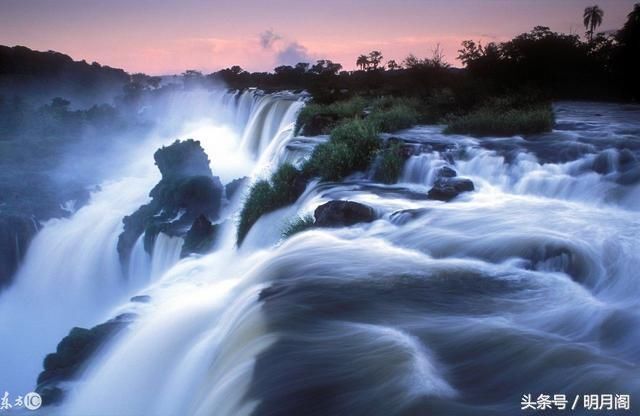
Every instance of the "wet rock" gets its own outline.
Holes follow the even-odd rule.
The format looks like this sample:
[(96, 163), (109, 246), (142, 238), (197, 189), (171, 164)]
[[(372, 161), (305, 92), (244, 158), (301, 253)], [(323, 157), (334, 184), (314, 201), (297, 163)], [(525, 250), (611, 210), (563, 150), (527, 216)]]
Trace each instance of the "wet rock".
[(232, 200), (239, 190), (248, 182), (248, 177), (243, 177), (239, 178), (233, 180), (225, 185), (225, 193), (227, 200)]
[(403, 139), (398, 137), (392, 136), (387, 141), (387, 147), (398, 146), (400, 155), (404, 160), (412, 156), (421, 152), (420, 144), (412, 142), (408, 142)]
[(138, 237), (144, 233), (144, 247), (148, 254), (152, 252), (156, 236), (161, 232), (171, 236), (185, 236), (199, 217), (204, 216), (207, 221), (214, 221), (218, 218), (225, 190), (219, 178), (212, 174), (207, 156), (198, 141), (187, 140), (182, 142), (178, 141), (169, 146), (160, 149), (153, 155), (157, 165), (162, 174), (162, 180), (150, 191), (151, 202), (140, 207), (137, 211), (123, 219), (124, 229), (118, 240), (118, 251), (124, 273), (128, 270), (129, 255)]
[(335, 227), (350, 226), (357, 223), (374, 221), (376, 217), (373, 209), (366, 205), (350, 201), (342, 201), (334, 200), (326, 203), (317, 207), (314, 213), (315, 221), (315, 226), (320, 227)]
[(291, 180), (290, 187), (289, 191), (291, 195), (290, 199), (293, 203), (300, 196), (303, 194), (306, 189), (310, 179), (303, 174), (295, 174)]
[(447, 202), (453, 199), (462, 193), (472, 191), (475, 189), (472, 181), (465, 178), (459, 178), (441, 178), (437, 180), (429, 191), (427, 195), (429, 199), (443, 201)]
[(151, 301), (151, 297), (148, 295), (139, 295), (131, 298), (130, 301), (136, 303), (148, 303)]
[(616, 162), (617, 155), (615, 151), (610, 150), (602, 152), (594, 159), (592, 168), (596, 173), (603, 174), (607, 174), (612, 172), (615, 170)]
[(89, 198), (89, 192), (82, 184), (72, 181), (65, 181), (65, 186), (61, 187), (56, 181), (43, 172), (24, 172), (24, 168), (8, 169), (0, 168), (0, 290), (10, 284), (24, 256), (31, 241), (38, 232), (41, 222), (54, 218), (60, 218), (67, 217), (87, 202)]
[(182, 245), (181, 257), (185, 257), (191, 254), (204, 254), (211, 250), (214, 244), (217, 231), (219, 226), (211, 223), (204, 215), (201, 215), (195, 219), (191, 227), (185, 236), (183, 247)]
[(623, 172), (631, 169), (638, 164), (636, 157), (633, 152), (628, 149), (623, 149), (619, 151), (618, 160), (618, 165), (619, 170)]
[(206, 176), (212, 176), (207, 155), (202, 148), (199, 141), (190, 140), (180, 141), (176, 140), (173, 144), (161, 148), (154, 153), (154, 160), (164, 179), (203, 175)]
[(132, 314), (124, 314), (90, 329), (75, 327), (60, 341), (55, 352), (46, 356), (43, 364), (44, 368), (37, 378), (37, 386), (36, 390), (42, 397), (44, 406), (60, 402), (64, 396), (63, 382), (75, 379), (80, 373), (94, 353), (116, 334), (130, 324), (136, 316)]
[(29, 243), (38, 231), (38, 225), (34, 219), (25, 215), (0, 214), (0, 289), (10, 283), (23, 257), (27, 250)]
[(453, 169), (447, 166), (443, 166), (445, 167), (440, 168), (438, 172), (437, 173), (437, 177), (440, 178), (452, 178), (457, 176), (457, 172)]
[(392, 224), (399, 225), (403, 225), (411, 221), (424, 215), (430, 211), (429, 209), (421, 208), (419, 209), (409, 209), (401, 210), (393, 212), (390, 216), (390, 220)]

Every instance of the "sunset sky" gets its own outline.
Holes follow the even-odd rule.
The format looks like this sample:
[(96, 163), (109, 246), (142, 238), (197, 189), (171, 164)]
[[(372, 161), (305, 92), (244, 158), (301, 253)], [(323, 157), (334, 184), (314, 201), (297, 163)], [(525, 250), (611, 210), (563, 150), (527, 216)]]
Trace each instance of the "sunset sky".
[[(543, 25), (557, 31), (583, 34), (582, 13), (585, 7), (593, 5), (594, 0), (342, 0), (305, 1), (301, 0), (184, 0), (180, 1), (158, 0), (0, 0), (0, 45), (22, 45), (39, 50), (56, 50), (70, 55), (77, 60), (95, 61), (129, 71), (153, 74), (171, 74), (193, 69), (209, 72), (236, 64), (248, 70), (269, 70), (278, 65), (327, 58), (353, 69), (357, 55), (374, 49), (381, 50), (386, 59), (400, 60), (411, 52), (419, 56), (430, 56), (438, 42), (450, 63), (458, 65), (455, 59), (461, 40), (472, 39), (485, 42), (506, 40), (537, 25)], [(604, 10), (602, 32), (619, 28), (637, 0), (598, 0), (597, 4)]]

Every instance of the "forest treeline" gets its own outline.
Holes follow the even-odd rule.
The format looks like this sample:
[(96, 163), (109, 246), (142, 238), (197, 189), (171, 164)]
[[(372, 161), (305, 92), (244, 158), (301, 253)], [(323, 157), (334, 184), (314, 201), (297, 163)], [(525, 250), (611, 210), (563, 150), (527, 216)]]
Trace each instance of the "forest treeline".
[(342, 65), (325, 59), (313, 63), (301, 62), (295, 65), (278, 66), (271, 72), (249, 72), (236, 65), (206, 75), (193, 69), (173, 77), (158, 77), (141, 74), (132, 74), (95, 63), (75, 62), (68, 56), (54, 52), (36, 52), (24, 47), (0, 47), (0, 94), (6, 100), (14, 95), (50, 93), (50, 99), (57, 95), (75, 102), (83, 96), (106, 96), (108, 91), (115, 91), (130, 103), (146, 92), (164, 88), (175, 88), (175, 84), (187, 86), (209, 86), (223, 83), (230, 88), (239, 89), (254, 87), (268, 91), (288, 89), (309, 91), (318, 102), (329, 102), (357, 95), (429, 96), (441, 92), (455, 96), (459, 105), (471, 105), (481, 97), (504, 94), (514, 91), (525, 91), (555, 99), (639, 100), (640, 96), (640, 24), (640, 4), (636, 4), (629, 14), (623, 27), (616, 31), (596, 33), (605, 13), (597, 6), (585, 9), (584, 21), (587, 32), (585, 37), (555, 32), (544, 26), (538, 26), (505, 42), (483, 44), (473, 40), (463, 41), (457, 56), (464, 68), (454, 68), (445, 59), (439, 46), (427, 57), (407, 56), (403, 61), (385, 60), (382, 51), (373, 51), (353, 58), (358, 70), (346, 71)]

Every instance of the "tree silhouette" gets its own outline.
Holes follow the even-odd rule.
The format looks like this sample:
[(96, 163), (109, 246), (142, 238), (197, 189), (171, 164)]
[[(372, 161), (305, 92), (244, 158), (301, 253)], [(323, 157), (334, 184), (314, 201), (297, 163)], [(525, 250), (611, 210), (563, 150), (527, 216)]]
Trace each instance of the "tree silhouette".
[(593, 40), (593, 36), (596, 28), (601, 25), (604, 12), (600, 9), (598, 5), (593, 5), (595, 6), (585, 8), (583, 16), (583, 21), (584, 25), (587, 30), (587, 35), (590, 41)]
[(369, 61), (368, 56), (364, 55), (359, 55), (356, 61), (356, 65), (362, 70), (363, 70), (367, 69), (369, 65)]
[(627, 94), (636, 100), (640, 98), (640, 78), (638, 75), (640, 72), (640, 3), (635, 4), (632, 12), (628, 14), (628, 20), (618, 32), (615, 37), (618, 46), (614, 56), (614, 67), (617, 75)]
[(379, 51), (375, 51), (370, 52), (368, 58), (369, 64), (368, 68), (374, 70), (376, 70), (379, 66), (380, 62), (382, 61), (383, 57), (382, 53)]
[(395, 70), (401, 69), (401, 66), (394, 60), (389, 60), (387, 63), (387, 68), (392, 71)]
[(437, 42), (436, 48), (432, 50), (432, 55), (431, 62), (434, 67), (439, 68), (448, 68), (450, 65), (446, 62), (443, 50), (440, 48), (440, 44), (438, 43)]

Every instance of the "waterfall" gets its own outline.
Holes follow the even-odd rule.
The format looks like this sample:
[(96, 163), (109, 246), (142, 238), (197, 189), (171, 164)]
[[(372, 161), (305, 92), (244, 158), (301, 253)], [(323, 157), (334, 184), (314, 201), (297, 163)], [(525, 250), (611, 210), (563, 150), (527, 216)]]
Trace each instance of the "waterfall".
[(151, 258), (150, 273), (150, 277), (160, 276), (180, 259), (181, 252), (184, 241), (181, 237), (172, 237), (160, 232), (157, 236), (155, 240), (153, 251)]
[[(132, 251), (129, 281), (121, 277), (115, 246), (122, 218), (148, 199), (148, 191), (158, 180), (149, 155), (177, 136), (152, 137), (131, 154), (134, 162), (92, 195), (91, 202), (68, 219), (48, 222), (31, 246), (14, 285), (0, 296), (1, 336), (19, 340), (24, 352), (2, 347), (1, 369), (12, 377), (10, 388), (31, 388), (42, 358), (73, 325), (91, 326), (123, 312), (134, 311), (137, 316), (130, 326), (95, 354), (78, 379), (68, 384), (68, 397), (46, 414), (113, 415), (412, 414), (473, 414), (512, 415), (522, 394), (588, 394), (606, 389), (606, 393), (639, 395), (640, 287), (635, 271), (640, 267), (640, 121), (613, 117), (591, 120), (590, 113), (627, 114), (620, 107), (597, 104), (593, 111), (572, 103), (559, 105), (557, 129), (545, 136), (479, 139), (442, 133), (442, 126), (419, 126), (393, 135), (412, 149), (397, 184), (383, 185), (357, 174), (338, 184), (312, 180), (295, 203), (261, 216), (239, 248), (235, 242), (235, 221), (243, 200), (228, 202), (213, 252), (180, 259), (182, 239), (159, 233), (150, 256), (139, 238)], [(245, 175), (255, 182), (284, 162), (300, 162), (322, 138), (293, 137), (294, 118), (305, 102), (291, 94), (270, 94), (225, 92), (195, 96), (196, 108), (214, 105), (215, 116), (180, 121), (179, 136), (200, 139), (211, 160), (212, 171), (226, 182)], [(313, 228), (283, 240), (282, 232), (291, 219), (311, 213), (322, 203), (338, 199), (367, 204), (376, 214), (375, 221), (338, 228)], [(447, 203), (426, 198), (445, 166), (473, 182), (476, 188)], [(137, 294), (149, 296), (149, 303), (135, 305), (127, 300)], [(587, 119), (597, 135), (577, 127)], [(176, 97), (172, 112), (191, 98)]]
[[(130, 269), (133, 273), (126, 280), (122, 274), (116, 249), (118, 237), (122, 231), (122, 219), (148, 201), (148, 193), (160, 179), (152, 157), (154, 150), (179, 138), (198, 138), (210, 156), (213, 171), (226, 182), (250, 174), (255, 168), (254, 155), (236, 158), (242, 137), (254, 137), (244, 131), (243, 120), (256, 118), (255, 111), (268, 118), (275, 134), (290, 134), (295, 115), (289, 108), (299, 108), (297, 101), (292, 97), (283, 104), (273, 105), (279, 99), (253, 91), (236, 92), (220, 91), (187, 91), (173, 96), (156, 111), (163, 115), (164, 124), (130, 150), (130, 154), (118, 162), (119, 169), (113, 179), (102, 185), (100, 190), (94, 192), (89, 203), (67, 219), (50, 220), (33, 241), (13, 285), (0, 294), (0, 338), (12, 340), (0, 355), (0, 373), (11, 382), (2, 388), (25, 392), (31, 390), (46, 354), (55, 350), (56, 344), (75, 326), (91, 327), (112, 317), (113, 310), (159, 277), (179, 260), (182, 238), (170, 238), (162, 233), (158, 236), (152, 256), (145, 253), (141, 239), (134, 247)], [(268, 146), (269, 139), (262, 135), (263, 146)], [(265, 108), (277, 112), (273, 116)]]

